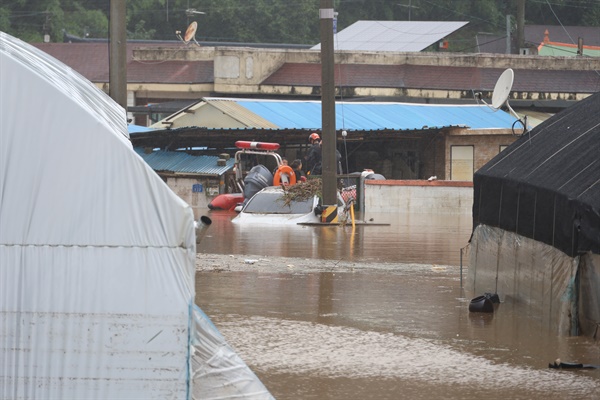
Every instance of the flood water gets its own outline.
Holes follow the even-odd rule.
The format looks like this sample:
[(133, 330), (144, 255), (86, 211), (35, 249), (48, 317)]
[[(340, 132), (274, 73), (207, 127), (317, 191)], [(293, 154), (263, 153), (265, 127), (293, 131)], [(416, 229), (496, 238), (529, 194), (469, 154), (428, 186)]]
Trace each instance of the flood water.
[[(211, 212), (206, 214), (214, 221), (198, 247), (198, 252), (222, 254), (245, 254), (353, 261), (460, 265), (460, 249), (467, 245), (471, 232), (471, 217), (467, 215), (385, 214), (369, 214), (368, 218), (374, 220), (368, 225), (357, 224), (353, 230), (350, 224), (344, 227), (334, 226), (303, 226), (299, 225), (281, 226), (264, 225), (259, 227), (255, 226), (242, 226), (229, 222), (237, 214), (230, 212)], [(357, 214), (357, 221), (362, 220), (361, 216)]]
[[(416, 215), (394, 214), (370, 216), (377, 222), (390, 225), (343, 227), (292, 226), (288, 227), (241, 227), (230, 223), (233, 213), (207, 213), (214, 221), (197, 250), (202, 253), (257, 255), (263, 258), (284, 256), (314, 259), (317, 266), (320, 259), (356, 262), (353, 268), (318, 270), (259, 270), (220, 272), (199, 272), (196, 277), (197, 303), (211, 318), (224, 336), (277, 399), (540, 399), (545, 398), (600, 399), (600, 369), (558, 370), (547, 368), (556, 359), (600, 365), (600, 341), (582, 337), (558, 337), (540, 324), (535, 315), (528, 315), (516, 304), (503, 301), (492, 314), (468, 313), (468, 302), (475, 294), (460, 286), (460, 251), (469, 241), (472, 221), (468, 215)], [(465, 253), (464, 266), (469, 264)]]

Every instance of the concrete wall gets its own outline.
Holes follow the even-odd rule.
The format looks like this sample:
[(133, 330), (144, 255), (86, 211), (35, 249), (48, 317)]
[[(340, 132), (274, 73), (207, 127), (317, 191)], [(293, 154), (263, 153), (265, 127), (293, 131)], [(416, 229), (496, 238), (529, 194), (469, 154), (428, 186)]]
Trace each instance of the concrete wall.
[(365, 200), (364, 218), (368, 221), (369, 213), (399, 212), (418, 213), (467, 214), (472, 213), (473, 197), (473, 187), (471, 182), (434, 181), (412, 180), (387, 180), (383, 181), (365, 180), (364, 196)]
[[(568, 57), (552, 57), (552, 62), (548, 62), (549, 57), (527, 56), (509, 54), (473, 53), (408, 52), (347, 51), (337, 50), (335, 54), (335, 63), (356, 64), (402, 65), (421, 65), (463, 67), (474, 67), (559, 70), (597, 70), (597, 65), (586, 58)], [(264, 62), (271, 60), (275, 63), (283, 62), (296, 63), (320, 63), (320, 50), (235, 47), (193, 47), (177, 48), (170, 47), (160, 48), (152, 47), (135, 49), (133, 53), (133, 58), (141, 61), (160, 61), (164, 60), (191, 61), (209, 60), (215, 58), (232, 56), (242, 60), (252, 58), (256, 61)]]
[[(259, 84), (266, 78), (276, 71), (285, 63), (320, 63), (320, 51), (301, 49), (277, 49), (230, 47), (201, 47), (194, 46), (183, 48), (140, 48), (133, 52), (134, 59), (147, 62), (155, 62), (168, 60), (187, 61), (214, 60), (214, 84), (198, 84), (179, 85), (156, 83), (128, 83), (128, 90), (136, 93), (136, 97), (148, 99), (177, 99), (198, 98), (216, 93), (222, 96), (232, 94), (319, 96), (320, 87), (300, 86), (272, 86)], [(597, 64), (584, 57), (548, 57), (494, 54), (479, 54), (424, 52), (395, 52), (335, 51), (335, 62), (345, 64), (448, 66), (456, 67), (498, 68), (590, 71), (597, 69)], [(471, 91), (438, 89), (357, 87), (352, 89), (352, 96), (371, 96), (440, 99), (472, 99)], [(558, 99), (574, 101), (586, 98), (590, 94), (580, 93), (542, 93), (532, 91), (514, 93), (518, 98), (534, 100), (553, 100)], [(108, 89), (105, 83), (102, 88)], [(347, 92), (345, 97), (351, 97)]]
[[(208, 211), (208, 205), (213, 198), (219, 194), (219, 182), (217, 178), (196, 177), (185, 177), (169, 176), (164, 178), (167, 184), (178, 196), (192, 207), (194, 214), (194, 218), (197, 220), (200, 216), (205, 215)], [(202, 192), (194, 192), (193, 188), (195, 184), (202, 184)]]

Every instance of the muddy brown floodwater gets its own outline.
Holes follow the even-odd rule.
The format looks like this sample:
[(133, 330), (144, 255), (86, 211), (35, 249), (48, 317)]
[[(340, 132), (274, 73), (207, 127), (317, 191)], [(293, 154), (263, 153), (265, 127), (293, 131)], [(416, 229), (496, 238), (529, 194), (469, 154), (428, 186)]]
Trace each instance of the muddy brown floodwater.
[[(600, 365), (600, 342), (585, 337), (558, 337), (541, 324), (536, 315), (528, 315), (518, 305), (503, 300), (492, 314), (468, 313), (468, 302), (476, 295), (461, 287), (460, 249), (467, 245), (471, 231), (470, 216), (411, 215), (393, 214), (374, 216), (374, 221), (390, 225), (346, 227), (241, 227), (230, 223), (233, 213), (209, 213), (213, 223), (198, 248), (198, 271), (196, 277), (196, 302), (210, 317), (228, 341), (277, 399), (544, 399), (549, 398), (600, 399), (600, 370), (558, 370), (547, 368), (555, 359)], [(464, 255), (464, 277), (469, 258)]]

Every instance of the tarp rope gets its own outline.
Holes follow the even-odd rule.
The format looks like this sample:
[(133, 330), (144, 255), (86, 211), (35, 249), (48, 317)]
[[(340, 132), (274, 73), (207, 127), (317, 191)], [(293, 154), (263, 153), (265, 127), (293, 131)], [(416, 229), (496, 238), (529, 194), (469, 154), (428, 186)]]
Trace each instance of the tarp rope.
[[(346, 138), (347, 132), (345, 128), (344, 103), (342, 85), (343, 80), (341, 66), (341, 62), (337, 64), (338, 68), (339, 85), (340, 99), (341, 110), (342, 124), (342, 135), (344, 147), (344, 153), (345, 167), (346, 174), (349, 174), (348, 160), (348, 156)], [(334, 53), (335, 55), (335, 47), (339, 48), (339, 39), (334, 31), (335, 36)]]

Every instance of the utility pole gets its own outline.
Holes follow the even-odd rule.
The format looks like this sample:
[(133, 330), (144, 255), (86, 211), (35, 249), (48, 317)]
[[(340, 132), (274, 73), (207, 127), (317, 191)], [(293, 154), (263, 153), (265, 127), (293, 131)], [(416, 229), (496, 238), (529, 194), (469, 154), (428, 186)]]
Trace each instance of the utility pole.
[(337, 189), (336, 146), (335, 101), (334, 62), (333, 35), (333, 21), (334, 17), (333, 0), (321, 0), (319, 12), (320, 22), (321, 50), (322, 78), (321, 88), (322, 128), (322, 158), (323, 206), (333, 206), (337, 205)]
[(517, 50), (518, 54), (521, 54), (521, 49), (524, 48), (524, 34), (525, 12), (525, 0), (518, 0), (517, 5)]
[(510, 15), (506, 15), (506, 45), (505, 54), (512, 54), (511, 43), (511, 17)]
[(126, 9), (124, 0), (110, 0), (110, 7), (109, 46), (109, 96), (126, 110), (127, 108), (127, 84), (126, 61), (126, 31), (125, 27), (126, 19)]
[(412, 4), (412, 0), (409, 0), (408, 5), (402, 4), (397, 4), (398, 6), (403, 7), (407, 7), (408, 9), (408, 20), (410, 23), (411, 19), (411, 11), (414, 7), (416, 9), (420, 7), (414, 6)]

